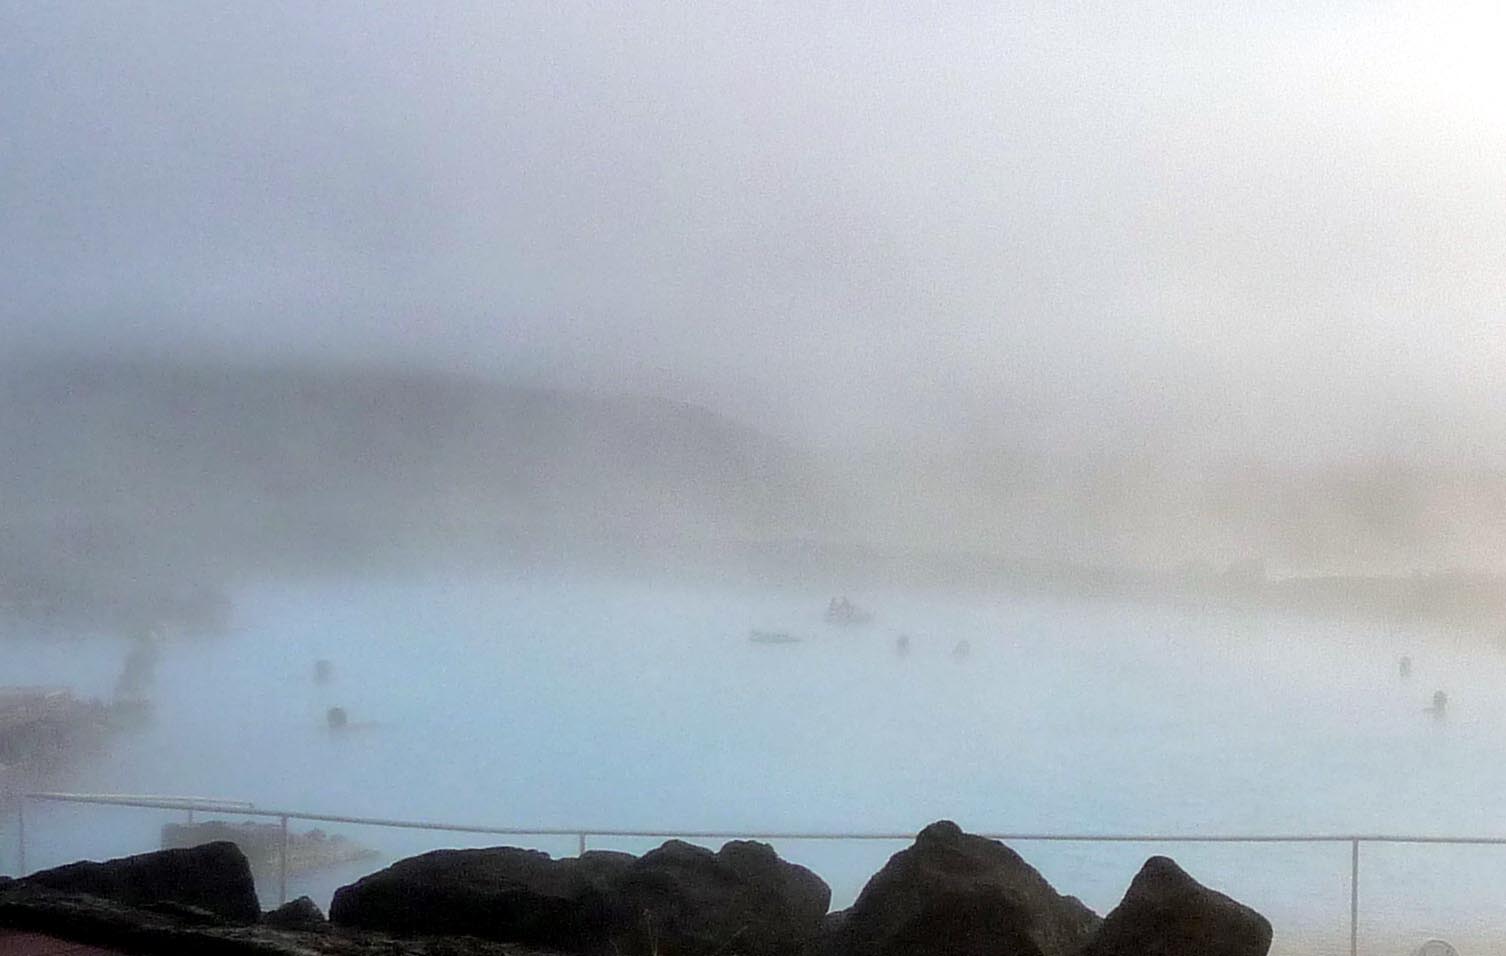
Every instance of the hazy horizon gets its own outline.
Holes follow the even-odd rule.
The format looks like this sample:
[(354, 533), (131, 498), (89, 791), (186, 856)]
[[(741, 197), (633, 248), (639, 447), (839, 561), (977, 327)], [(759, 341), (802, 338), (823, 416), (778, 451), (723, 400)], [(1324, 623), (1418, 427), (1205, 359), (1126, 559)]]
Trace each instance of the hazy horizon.
[[(1292, 572), (1506, 568), (1506, 321), (1506, 187), (1495, 158), (1506, 153), (1505, 74), (1488, 39), (1506, 35), (1506, 16), (1483, 4), (1284, 6), (1253, 14), (1212, 3), (1165, 3), (1103, 11), (969, 4), (922, 12), (902, 4), (682, 8), (652, 2), (595, 10), (457, 3), (409, 6), (198, 3), (40, 6), (0, 0), (1, 334), (9, 375), (47, 358), (138, 364), (145, 379), (194, 368), (209, 377), (178, 393), (169, 382), (62, 404), (38, 392), (11, 413), (8, 487), (21, 515), (68, 515), (85, 527), (180, 522), (274, 541), (306, 522), (348, 523), (352, 538), (439, 541), (487, 523), (720, 540), (792, 540), (1134, 568), (1256, 560)], [(568, 398), (481, 397), (492, 385), (602, 398), (591, 410)], [(296, 376), (285, 396), (260, 374)]]

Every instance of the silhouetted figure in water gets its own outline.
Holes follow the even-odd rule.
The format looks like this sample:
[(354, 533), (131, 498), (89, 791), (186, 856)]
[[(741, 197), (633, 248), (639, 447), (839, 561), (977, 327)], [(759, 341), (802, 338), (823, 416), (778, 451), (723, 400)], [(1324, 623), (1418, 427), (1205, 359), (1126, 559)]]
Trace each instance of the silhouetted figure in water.
[(115, 684), (114, 694), (117, 704), (140, 711), (146, 709), (151, 689), (154, 683), (156, 665), (161, 655), (156, 639), (149, 631), (136, 637), (124, 660), (121, 672)]
[(1412, 670), (1412, 659), (1408, 656), (1402, 656), (1399, 662), (1398, 668), (1399, 676), (1403, 678), (1407, 678), (1411, 676)]
[(957, 642), (952, 651), (953, 658), (960, 659), (965, 658), (970, 655), (971, 651), (970, 643), (966, 640)]
[(340, 730), (345, 728), (348, 723), (348, 717), (347, 713), (343, 707), (336, 706), (330, 708), (327, 712), (327, 722), (330, 729), (335, 730)]
[(910, 650), (910, 639), (908, 635), (902, 634), (896, 638), (895, 645), (896, 653), (902, 656), (907, 655)]
[(1436, 717), (1440, 718), (1445, 715), (1448, 700), (1445, 692), (1440, 689), (1433, 694), (1432, 701), (1432, 705), (1425, 711)]
[(315, 662), (314, 673), (315, 682), (319, 684), (326, 684), (332, 679), (333, 671), (333, 667), (331, 661), (324, 659), (320, 659)]

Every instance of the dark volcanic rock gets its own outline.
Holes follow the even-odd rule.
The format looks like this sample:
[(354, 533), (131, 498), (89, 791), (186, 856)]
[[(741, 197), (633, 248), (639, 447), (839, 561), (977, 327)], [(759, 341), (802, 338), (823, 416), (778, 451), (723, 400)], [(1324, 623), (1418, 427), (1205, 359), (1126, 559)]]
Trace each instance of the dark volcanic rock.
[(296, 931), (264, 925), (205, 924), (164, 912), (159, 908), (143, 909), (92, 896), (64, 894), (33, 886), (0, 889), (0, 929), (20, 929), (143, 956), (560, 956), (523, 947), (468, 938), (448, 938), (397, 940), (380, 934), (336, 930), (324, 924), (315, 931)]
[(577, 859), (554, 860), (540, 852), (509, 848), (439, 851), (404, 860), (336, 892), (329, 915), (334, 924), (415, 936), (462, 935), (564, 949), (667, 956), (788, 954), (817, 932), (829, 904), (829, 887), (809, 870), (783, 861), (765, 844), (734, 841), (717, 852), (672, 840), (639, 859), (620, 853), (588, 853)]
[(136, 906), (171, 904), (206, 911), (231, 922), (256, 923), (261, 913), (249, 864), (239, 849), (230, 842), (214, 842), (195, 847), (158, 851), (101, 862), (79, 862), (31, 874), (17, 883), (72, 894), (83, 894)]
[(189, 905), (177, 902), (161, 900), (136, 907), (144, 912), (149, 912), (167, 917), (183, 925), (204, 926), (216, 926), (227, 925), (227, 919), (202, 907)]
[(543, 852), (509, 848), (434, 851), (402, 860), (337, 891), (331, 905), (330, 920), (338, 925), (410, 935), (465, 935), (568, 949), (588, 946), (611, 936), (625, 919), (615, 902), (613, 887), (634, 861), (629, 854), (591, 851), (578, 858), (554, 860)]
[(1272, 940), (1272, 927), (1259, 913), (1197, 882), (1168, 857), (1150, 857), (1132, 882), (1121, 903), (1107, 916), (1082, 956), (1266, 956)]
[(1038, 872), (1002, 843), (965, 833), (953, 822), (941, 821), (923, 829), (912, 846), (892, 857), (882, 870), (871, 879), (847, 914), (837, 952), (859, 956), (1072, 956), (1082, 947), (1101, 921), (1076, 898), (1060, 896)]
[(806, 940), (800, 952), (800, 956), (841, 956), (845, 951), (845, 934), (850, 910), (842, 910), (826, 914), (813, 936)]
[(325, 926), (327, 922), (324, 915), (309, 896), (301, 896), (264, 915), (262, 919), (264, 925), (280, 929), (306, 930)]
[(747, 841), (729, 841), (718, 853), (674, 839), (636, 861), (621, 884), (619, 897), (632, 918), (627, 930), (616, 941), (624, 953), (670, 956), (710, 956), (717, 953), (745, 956), (782, 956), (796, 952), (819, 932), (830, 903), (830, 888), (809, 869), (781, 860), (769, 844)]

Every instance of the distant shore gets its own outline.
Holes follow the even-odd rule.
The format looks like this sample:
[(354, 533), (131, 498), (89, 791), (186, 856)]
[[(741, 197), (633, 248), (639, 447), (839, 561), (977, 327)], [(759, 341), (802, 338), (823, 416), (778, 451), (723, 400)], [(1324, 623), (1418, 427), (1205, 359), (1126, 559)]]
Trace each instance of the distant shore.
[[(1362, 620), (1392, 629), (1425, 623), (1474, 629), (1493, 637), (1506, 633), (1506, 574), (1465, 570), (1386, 574), (1267, 574), (1257, 561), (1242, 561), (1219, 569), (1202, 563), (1164, 571), (960, 552), (928, 552), (799, 539), (749, 540), (592, 529), (589, 533), (551, 527), (507, 524), (436, 530), (427, 547), (361, 551), (361, 557), (309, 554), (247, 561), (234, 577), (243, 580), (361, 575), (506, 573), (540, 571), (686, 583), (700, 582), (852, 593), (870, 589), (952, 589), (971, 592), (1170, 604)], [(176, 584), (160, 573), (133, 590), (117, 586), (125, 574), (116, 567), (69, 581), (0, 579), (0, 622), (23, 623), (30, 630), (134, 634), (152, 630), (210, 635), (232, 626), (235, 582)]]

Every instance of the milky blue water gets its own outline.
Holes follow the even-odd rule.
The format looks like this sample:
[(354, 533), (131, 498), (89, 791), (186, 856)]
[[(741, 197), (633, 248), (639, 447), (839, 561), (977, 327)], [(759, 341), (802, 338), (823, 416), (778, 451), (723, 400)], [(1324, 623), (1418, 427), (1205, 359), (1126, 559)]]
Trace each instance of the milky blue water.
[[(913, 831), (940, 817), (982, 832), (1506, 834), (1506, 657), (1475, 635), (1169, 607), (926, 592), (853, 594), (877, 615), (871, 628), (824, 625), (825, 593), (646, 584), (540, 573), (536, 575), (260, 584), (238, 596), (237, 627), (224, 637), (171, 640), (158, 667), (155, 721), (76, 768), (66, 786), (94, 792), (193, 795), (254, 801), (259, 807), (488, 825), (604, 829)], [(1278, 927), (1278, 949), (1300, 952), (1348, 951), (1349, 845), (1225, 847), (1015, 843), (1059, 887), (1106, 913), (1149, 853), (1168, 852), (1201, 879), (1263, 910)], [(1506, 871), (1506, 848), (1400, 847), (1366, 847), (1362, 863), (1362, 935), (1372, 952), (1403, 952), (1430, 935), (1474, 937), (1506, 928), (1498, 887)], [(168, 812), (55, 806), (31, 807), (27, 829), (30, 867), (151, 849)], [(127, 647), (111, 637), (45, 638), (16, 633), (0, 644), (4, 683), (60, 683), (108, 695)], [(840, 907), (900, 844), (780, 841), (777, 848), (825, 876)], [(490, 845), (498, 838), (324, 825), (384, 851), (386, 860), (437, 846)], [(333, 888), (381, 864), (377, 861), (294, 878), (291, 890), (326, 902)], [(787, 630), (808, 640), (787, 646), (750, 643), (749, 629)], [(323, 720), (327, 707), (342, 705), (359, 726), (333, 734)], [(574, 838), (518, 839), (560, 855), (575, 852)], [(1437, 687), (1451, 695), (1446, 720), (1422, 713)], [(315, 659), (332, 659), (336, 678), (323, 687), (312, 680)], [(653, 841), (594, 838), (591, 845), (641, 851)], [(14, 868), (14, 824), (8, 825), (0, 866)], [(1401, 653), (1416, 661), (1409, 680), (1396, 674)], [(910, 654), (895, 653), (895, 634), (911, 634)]]

